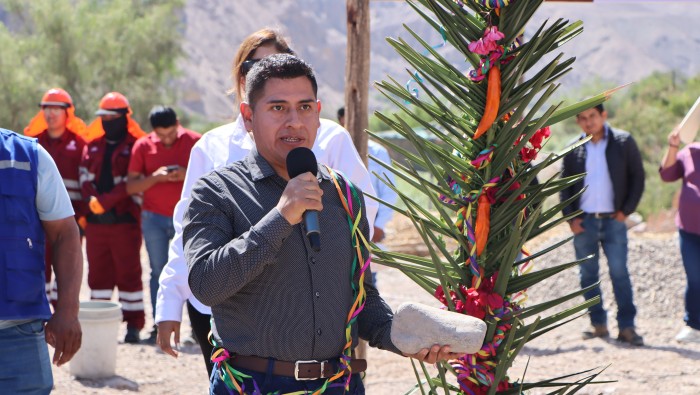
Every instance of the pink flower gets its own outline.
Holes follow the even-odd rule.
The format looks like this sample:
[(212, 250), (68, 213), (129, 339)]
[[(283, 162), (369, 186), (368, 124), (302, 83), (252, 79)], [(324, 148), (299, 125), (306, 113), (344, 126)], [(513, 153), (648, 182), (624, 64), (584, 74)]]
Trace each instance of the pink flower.
[(489, 56), (491, 64), (495, 64), (501, 57), (503, 55), (503, 51), (498, 45), (494, 50)]
[(499, 32), (497, 26), (492, 26), (488, 28), (487, 28), (484, 35), (484, 38), (491, 41), (495, 42), (506, 37), (505, 36), (502, 32)]
[(482, 55), (488, 55), (492, 52), (499, 48), (499, 46), (496, 42), (501, 39), (505, 38), (504, 34), (498, 31), (496, 26), (493, 26), (486, 29), (482, 38), (476, 41), (471, 42), (468, 46), (469, 50), (474, 53)]
[(468, 45), (469, 50), (474, 53), (482, 55), (488, 55), (492, 51), (498, 47), (495, 43), (486, 41), (482, 40), (484, 39), (479, 39), (479, 40), (472, 42)]

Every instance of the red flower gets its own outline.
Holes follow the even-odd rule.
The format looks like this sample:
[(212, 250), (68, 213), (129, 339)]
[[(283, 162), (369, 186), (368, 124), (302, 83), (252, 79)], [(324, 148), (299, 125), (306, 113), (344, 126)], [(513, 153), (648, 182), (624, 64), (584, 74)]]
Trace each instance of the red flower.
[(466, 314), (477, 318), (482, 319), (486, 316), (487, 311), (483, 307), (483, 306), (480, 302), (480, 297), (478, 291), (472, 288), (470, 288), (467, 293), (467, 300), (465, 306), (465, 312)]
[[(467, 387), (476, 395), (487, 395), (489, 390), (489, 386), (474, 383), (470, 380), (463, 380), (461, 383)], [(505, 379), (498, 383), (497, 388), (497, 392), (509, 390), (514, 386)]]
[[(551, 133), (550, 127), (548, 126), (536, 131), (525, 146), (521, 149), (520, 153), (521, 157), (524, 162), (529, 162), (537, 157), (538, 152), (542, 148), (542, 144), (544, 140), (550, 137)], [(522, 136), (515, 141), (514, 145), (516, 146), (520, 144)]]
[(470, 380), (464, 380), (460, 383), (465, 386), (475, 395), (487, 395), (488, 393), (489, 387), (485, 386), (475, 383)]
[(499, 187), (487, 187), (484, 191), (490, 203), (493, 204), (496, 202), (496, 195), (499, 189)]
[[(485, 318), (489, 311), (494, 311), (505, 308), (506, 304), (502, 296), (493, 291), (497, 275), (497, 273), (489, 278), (483, 279), (478, 289), (472, 288), (467, 289), (464, 285), (459, 284), (459, 291), (465, 300), (458, 299), (454, 290), (449, 291), (450, 297), (455, 307), (456, 311), (481, 319)], [(434, 296), (444, 305), (448, 305), (445, 292), (442, 286), (437, 286)]]
[[(448, 306), (448, 304), (444, 290), (440, 284), (436, 289), (434, 296), (445, 306)], [(464, 313), (463, 306), (462, 302), (458, 300), (454, 291), (450, 290), (450, 298), (455, 306), (456, 310), (460, 312)]]
[(509, 389), (513, 387), (514, 386), (510, 383), (509, 383), (507, 379), (505, 379), (500, 382), (499, 383), (497, 387), (497, 391), (504, 391)]
[[(508, 189), (510, 191), (515, 191), (520, 188), (521, 185), (520, 182), (516, 181), (515, 183), (514, 181)], [(521, 194), (516, 198), (516, 201), (519, 200), (526, 198), (524, 194)], [(505, 197), (501, 199), (504, 201), (508, 198), (507, 197)]]
[(503, 308), (504, 302), (502, 297), (498, 293), (492, 292), (483, 292), (480, 296), (480, 303), (484, 308), (488, 306), (491, 310), (495, 310)]
[(494, 291), (495, 282), (497, 278), (497, 272), (494, 275), (488, 278), (483, 280), (479, 289), (479, 303), (485, 310), (489, 308), (492, 310), (500, 309), (504, 307), (504, 302), (503, 297)]
[(522, 160), (525, 162), (528, 162), (532, 160), (536, 159), (538, 153), (537, 149), (524, 147), (520, 152)]
[(434, 295), (443, 305), (447, 306), (447, 302), (444, 291), (442, 286), (441, 285), (436, 288), (435, 295)]
[(548, 126), (538, 130), (530, 139), (529, 142), (533, 147), (537, 149), (541, 149), (544, 139), (549, 138), (551, 134), (550, 127)]

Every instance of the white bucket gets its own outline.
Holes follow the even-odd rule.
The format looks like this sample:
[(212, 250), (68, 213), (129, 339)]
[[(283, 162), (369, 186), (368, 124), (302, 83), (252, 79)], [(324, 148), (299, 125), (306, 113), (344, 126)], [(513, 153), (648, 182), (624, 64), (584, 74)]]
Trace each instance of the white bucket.
[(105, 301), (87, 301), (80, 302), (79, 319), (82, 330), (82, 343), (79, 350), (70, 362), (70, 374), (79, 378), (94, 379), (110, 377), (115, 375), (118, 331), (122, 318), (121, 304)]

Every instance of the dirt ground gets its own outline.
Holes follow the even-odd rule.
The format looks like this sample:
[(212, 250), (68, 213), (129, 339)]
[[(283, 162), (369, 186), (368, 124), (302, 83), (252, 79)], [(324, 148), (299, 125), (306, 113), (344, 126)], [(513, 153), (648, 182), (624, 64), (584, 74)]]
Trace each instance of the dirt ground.
[[(617, 333), (614, 321), (615, 308), (605, 262), (601, 260), (604, 303), (609, 312), (611, 340), (581, 340), (581, 331), (587, 328), (587, 318), (583, 317), (528, 343), (509, 371), (513, 381), (525, 377), (526, 382), (554, 377), (589, 369), (604, 369), (598, 380), (611, 382), (585, 387), (580, 394), (700, 394), (700, 344), (684, 345), (675, 342), (674, 337), (682, 327), (684, 276), (675, 233), (630, 232), (629, 266), (633, 282), (638, 313), (637, 326), (647, 345), (637, 348), (622, 345), (613, 340)], [(148, 345), (131, 345), (119, 343), (118, 347), (116, 376), (101, 380), (80, 380), (70, 375), (68, 366), (53, 369), (56, 394), (104, 394), (131, 393), (156, 394), (207, 394), (208, 381), (198, 348), (185, 350), (177, 360)], [(366, 380), (367, 393), (374, 395), (404, 394), (416, 384), (409, 359), (371, 348), (368, 352), (369, 371)], [(394, 310), (403, 301), (420, 302), (437, 306), (437, 301), (398, 271), (377, 265), (375, 269), (379, 290)], [(578, 288), (577, 270), (573, 269), (549, 280), (529, 291), (529, 303), (533, 304)], [(410, 225), (396, 217), (388, 227), (386, 247), (394, 250), (417, 251), (420, 244)], [(538, 260), (535, 269), (573, 260), (573, 248), (570, 243)], [(568, 229), (558, 228), (532, 242), (529, 249), (536, 251), (568, 235)], [(147, 259), (144, 253), (144, 290), (148, 287)], [(150, 325), (150, 306), (147, 302), (147, 329)], [(88, 290), (85, 284), (82, 295), (87, 300)], [(122, 340), (125, 329), (122, 324), (119, 335)], [(547, 393), (531, 390), (531, 394)]]

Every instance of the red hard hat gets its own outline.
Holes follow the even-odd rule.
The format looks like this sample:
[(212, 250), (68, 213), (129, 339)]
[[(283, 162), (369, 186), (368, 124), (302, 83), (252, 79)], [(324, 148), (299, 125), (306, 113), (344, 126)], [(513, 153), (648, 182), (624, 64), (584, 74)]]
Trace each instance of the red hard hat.
[(103, 97), (100, 102), (99, 107), (101, 109), (96, 112), (97, 115), (102, 115), (113, 114), (120, 113), (114, 110), (125, 110), (129, 108), (129, 102), (125, 96), (118, 92), (110, 92)]
[(45, 93), (39, 105), (42, 106), (54, 106), (71, 107), (73, 104), (71, 96), (64, 90), (59, 88), (52, 88)]

